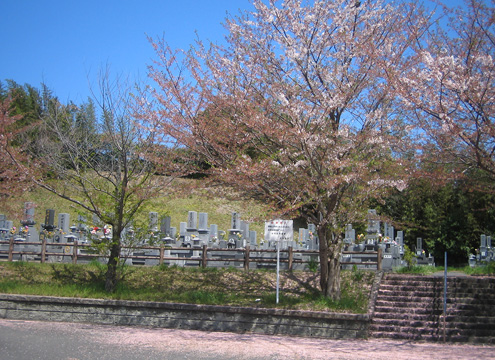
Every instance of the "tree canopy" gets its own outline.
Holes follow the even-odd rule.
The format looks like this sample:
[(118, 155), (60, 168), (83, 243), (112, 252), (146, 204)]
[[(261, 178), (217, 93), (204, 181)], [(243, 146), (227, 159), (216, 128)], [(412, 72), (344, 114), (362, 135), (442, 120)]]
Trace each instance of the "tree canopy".
[(396, 116), (394, 96), (389, 90), (383, 64), (398, 64), (409, 35), (403, 30), (416, 20), (415, 6), (403, 4), (397, 7), (378, 1), (305, 1), (266, 2), (254, 0), (255, 12), (227, 18), (227, 46), (198, 42), (186, 52), (171, 49), (160, 39), (153, 42), (159, 59), (149, 70), (158, 87), (155, 97), (159, 105), (153, 121), (159, 122), (163, 133), (208, 159), (212, 166), (211, 171), (219, 180), (271, 203), (279, 214), (297, 213), (317, 226), (320, 243), (321, 287), (325, 295), (338, 298), (340, 293), (339, 279), (341, 236), (344, 225), (363, 216), (365, 200), (378, 195), (382, 189), (405, 186), (406, 161), (396, 151), (402, 147), (406, 130)]

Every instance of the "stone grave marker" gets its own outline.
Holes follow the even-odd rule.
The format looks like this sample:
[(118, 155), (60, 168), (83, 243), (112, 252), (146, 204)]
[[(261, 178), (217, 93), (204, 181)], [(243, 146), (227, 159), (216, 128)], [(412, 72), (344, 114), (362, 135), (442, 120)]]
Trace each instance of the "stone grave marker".
[(10, 231), (13, 227), (13, 221), (9, 220), (5, 220), (5, 227), (10, 233)]
[(210, 229), (208, 227), (208, 214), (203, 212), (199, 212), (198, 226), (198, 230), (200, 243), (199, 245), (201, 246), (209, 243), (209, 233)]
[(60, 229), (64, 234), (68, 234), (70, 229), (70, 215), (67, 213), (59, 213), (58, 216), (58, 229)]
[(159, 231), (158, 224), (158, 213), (156, 212), (149, 212), (149, 230), (155, 233), (156, 233)]
[(169, 216), (165, 216), (161, 218), (160, 227), (160, 231), (164, 237), (171, 237), (171, 217)]
[(198, 227), (197, 216), (197, 212), (195, 211), (189, 211), (188, 214), (187, 226), (187, 230), (190, 231), (194, 232), (197, 231)]
[(231, 248), (242, 247), (242, 238), (241, 221), (239, 213), (235, 212), (232, 212), (231, 217), (231, 229), (229, 229), (228, 234), (228, 239), (227, 244), (228, 248)]
[(231, 217), (231, 229), (234, 230), (240, 230), (240, 217), (239, 213), (235, 212), (232, 212)]
[(26, 202), (25, 204), (24, 211), (24, 215), (22, 221), (21, 219), (21, 224), (24, 226), (32, 226), (36, 224), (34, 220), (35, 207), (33, 202)]
[(253, 248), (257, 247), (257, 231), (253, 230), (250, 230), (249, 233), (249, 243), (250, 247), (254, 247)]
[(42, 223), (42, 227), (46, 230), (50, 232), (54, 231), (55, 229), (54, 220), (55, 222), (55, 210), (51, 209), (47, 209), (45, 213), (45, 221), (43, 225)]
[(486, 235), (484, 234), (482, 234), (480, 238), (481, 242), (480, 247), (480, 255), (482, 259), (487, 257), (487, 244)]
[(397, 231), (397, 234), (396, 241), (399, 247), (399, 251), (400, 255), (403, 255), (404, 253), (404, 244), (403, 231)]
[(311, 250), (318, 250), (319, 248), (319, 241), (316, 228), (316, 225), (312, 224), (308, 224), (308, 237), (309, 245), (308, 249)]
[(377, 215), (377, 213), (375, 209), (370, 209), (369, 211), (368, 209), (367, 222), (367, 227), (366, 244), (375, 245), (376, 245), (380, 231), (380, 221)]
[(190, 247), (190, 239), (187, 235), (187, 222), (180, 222), (179, 227), (179, 240), (181, 243), (181, 245), (179, 246), (183, 247), (189, 245)]
[(199, 213), (198, 230), (203, 231), (208, 231), (208, 214), (203, 212), (201, 212)]
[(354, 244), (355, 242), (355, 229), (353, 229), (352, 224), (347, 224), (345, 228), (345, 232), (344, 243), (347, 244)]
[(418, 237), (417, 239), (416, 250), (416, 254), (417, 256), (421, 256), (423, 255), (422, 253), (423, 249), (422, 244), (422, 238)]
[(209, 233), (210, 237), (210, 241), (213, 242), (218, 242), (219, 238), (218, 237), (218, 225), (214, 224), (211, 224), (210, 227), (210, 231)]
[(395, 231), (394, 226), (387, 224), (389, 223), (384, 223), (384, 237), (388, 239), (386, 240), (393, 241), (395, 238)]

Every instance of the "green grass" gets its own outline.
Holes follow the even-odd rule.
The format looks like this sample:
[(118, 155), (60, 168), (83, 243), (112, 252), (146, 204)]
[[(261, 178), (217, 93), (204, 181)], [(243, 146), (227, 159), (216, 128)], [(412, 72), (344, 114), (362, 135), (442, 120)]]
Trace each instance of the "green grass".
[(318, 289), (318, 275), (311, 272), (281, 272), (280, 281), (279, 304), (276, 303), (276, 272), (264, 270), (246, 272), (238, 269), (192, 268), (158, 266), (154, 267), (124, 267), (121, 273), (122, 277), (114, 293), (109, 294), (104, 291), (104, 266), (96, 263), (88, 264), (48, 264), (17, 262), (0, 262), (0, 293), (72, 297), (172, 302), (196, 304), (240, 306), (342, 312), (363, 313), (367, 311), (369, 293), (374, 276), (374, 271), (342, 271), (341, 282), (341, 300), (333, 301), (320, 295)]
[(398, 268), (394, 270), (396, 273), (405, 274), (430, 275), (438, 271), (443, 271), (443, 268), (439, 268), (434, 266), (422, 265), (414, 265), (410, 267), (405, 266)]
[[(466, 273), (464, 274), (469, 275), (495, 275), (495, 263), (493, 262), (487, 264), (479, 266), (473, 267), (468, 266), (462, 267), (448, 267), (447, 270), (448, 272), (453, 271)], [(444, 272), (444, 267), (440, 266), (436, 267), (432, 266), (422, 265), (420, 266), (416, 265), (411, 267), (404, 267), (398, 268), (394, 270), (396, 273), (409, 274), (429, 275), (438, 272)]]
[(480, 266), (473, 267), (467, 266), (459, 270), (464, 272), (469, 275), (495, 275), (495, 262), (490, 262), (490, 263)]

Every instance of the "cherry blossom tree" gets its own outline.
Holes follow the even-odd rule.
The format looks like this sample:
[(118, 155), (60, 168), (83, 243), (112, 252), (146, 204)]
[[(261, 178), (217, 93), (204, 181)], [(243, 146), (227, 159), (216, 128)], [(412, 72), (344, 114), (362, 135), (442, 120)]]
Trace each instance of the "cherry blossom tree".
[(412, 123), (421, 130), (416, 132), (422, 147), (420, 154), (423, 161), (448, 169), (448, 178), (455, 178), (467, 174), (480, 180), (478, 184), (486, 189), (491, 188), (495, 177), (495, 14), (494, 1), (467, 0), (462, 7), (454, 8), (444, 7), (436, 27), (426, 34), (419, 34), (412, 53), (401, 72), (394, 73), (391, 81), (409, 112)]
[(379, 196), (383, 189), (405, 187), (406, 162), (397, 153), (406, 131), (396, 115), (394, 102), (385, 79), (384, 65), (396, 65), (407, 47), (406, 29), (414, 25), (417, 14), (413, 5), (393, 5), (379, 1), (322, 0), (308, 1), (289, 0), (285, 2), (253, 0), (254, 12), (245, 12), (226, 20), (226, 45), (206, 44), (198, 40), (188, 51), (172, 50), (163, 39), (151, 40), (158, 56), (156, 62), (149, 67), (150, 75), (156, 82), (156, 112), (145, 115), (148, 120), (160, 124), (156, 131), (203, 157), (211, 167), (211, 174), (251, 196), (271, 203), (277, 214), (284, 216), (297, 214), (316, 225), (319, 239), (320, 283), (323, 294), (336, 299), (340, 297), (340, 257), (344, 224), (363, 219), (367, 198)]

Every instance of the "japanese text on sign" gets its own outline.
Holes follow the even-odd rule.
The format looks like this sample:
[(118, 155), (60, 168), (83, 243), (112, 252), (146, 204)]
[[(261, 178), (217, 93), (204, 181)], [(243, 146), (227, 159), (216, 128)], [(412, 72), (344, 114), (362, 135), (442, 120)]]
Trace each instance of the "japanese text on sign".
[(293, 241), (293, 220), (273, 220), (265, 223), (265, 241)]

